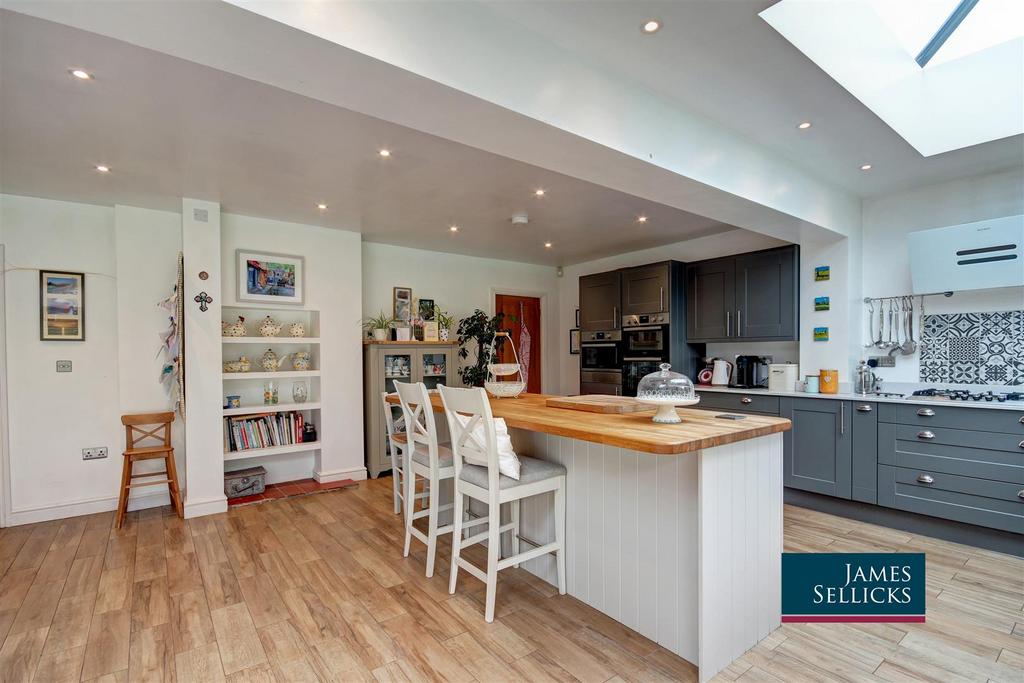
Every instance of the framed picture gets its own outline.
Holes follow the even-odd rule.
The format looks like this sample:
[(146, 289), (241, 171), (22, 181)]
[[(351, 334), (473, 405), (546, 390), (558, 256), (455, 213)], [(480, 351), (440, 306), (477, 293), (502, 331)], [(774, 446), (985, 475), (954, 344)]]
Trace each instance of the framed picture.
[(815, 281), (826, 281), (830, 280), (830, 266), (819, 266), (815, 267), (814, 271), (815, 277)]
[(580, 329), (569, 329), (569, 354), (580, 354)]
[(267, 253), (238, 249), (236, 253), (237, 285), (237, 298), (239, 302), (249, 302), (300, 305), (304, 303), (304, 258), (300, 256)]
[(437, 342), (439, 339), (439, 324), (435, 321), (425, 321), (423, 325), (423, 341), (428, 342)]
[(405, 287), (393, 287), (393, 316), (396, 320), (408, 323), (412, 318), (412, 289)]
[(84, 273), (74, 272), (40, 270), (40, 341), (85, 341), (84, 312)]
[(433, 299), (418, 299), (418, 316), (421, 320), (428, 321), (434, 320), (435, 312), (435, 303)]
[(830, 297), (826, 296), (820, 297), (814, 297), (814, 311), (826, 311), (830, 310)]

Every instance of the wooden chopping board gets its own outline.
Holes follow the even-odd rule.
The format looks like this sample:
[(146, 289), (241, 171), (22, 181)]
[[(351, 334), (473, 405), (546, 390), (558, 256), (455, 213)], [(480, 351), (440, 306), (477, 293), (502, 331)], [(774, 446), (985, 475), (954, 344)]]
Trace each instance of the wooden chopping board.
[(639, 403), (635, 398), (612, 395), (590, 395), (563, 397), (551, 397), (546, 399), (546, 407), (561, 408), (595, 413), (614, 414), (619, 414), (636, 412), (653, 409), (649, 406)]

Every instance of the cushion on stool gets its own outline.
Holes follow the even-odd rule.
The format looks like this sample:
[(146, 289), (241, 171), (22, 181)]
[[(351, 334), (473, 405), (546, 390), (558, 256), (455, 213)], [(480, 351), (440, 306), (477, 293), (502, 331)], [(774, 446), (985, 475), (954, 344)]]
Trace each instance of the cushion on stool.
[[(438, 449), (438, 464), (439, 468), (447, 468), (453, 466), (453, 456), (449, 446), (439, 444)], [(422, 465), (429, 467), (430, 463), (429, 453), (426, 447), (421, 444), (417, 444), (416, 448), (413, 452), (412, 456), (414, 461)]]
[[(505, 489), (537, 482), (561, 476), (565, 476), (567, 471), (563, 465), (526, 456), (518, 456), (520, 464), (520, 479), (516, 480), (504, 475), (499, 475), (499, 489)], [(485, 489), (488, 488), (488, 468), (477, 465), (464, 464), (461, 473), (461, 480)]]

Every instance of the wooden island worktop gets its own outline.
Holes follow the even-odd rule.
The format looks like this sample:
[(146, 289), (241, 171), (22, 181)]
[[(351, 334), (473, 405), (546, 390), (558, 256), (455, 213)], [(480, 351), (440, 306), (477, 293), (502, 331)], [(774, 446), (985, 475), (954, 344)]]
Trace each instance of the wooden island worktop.
[[(546, 406), (547, 395), (525, 393), (516, 398), (489, 399), (493, 414), (505, 420), (508, 427), (553, 435), (658, 455), (674, 455), (696, 451), (785, 431), (791, 428), (791, 422), (785, 418), (749, 415), (741, 420), (723, 420), (714, 416), (726, 411), (709, 411), (694, 409), (678, 409), (682, 424), (658, 424), (650, 420), (656, 409), (624, 414), (595, 413)], [(437, 412), (443, 411), (439, 394), (431, 392), (433, 409)], [(397, 403), (397, 397), (389, 397), (390, 401)]]
[[(563, 464), (566, 469), (566, 592), (697, 665), (701, 683), (710, 679), (780, 625), (783, 486), (783, 433), (791, 427), (789, 419), (749, 415), (737, 421), (717, 419), (718, 410), (679, 409), (682, 424), (660, 424), (652, 422), (653, 409), (627, 413), (602, 413), (548, 406), (546, 395), (524, 394), (517, 398), (490, 399), (493, 415), (505, 419), (517, 454)], [(528, 543), (544, 544), (554, 537), (553, 504), (543, 495), (521, 501), (521, 537)], [(557, 583), (554, 557), (547, 555), (521, 563), (523, 568), (551, 584)], [(451, 485), (442, 481), (442, 502), (451, 501)], [(440, 437), (447, 438), (446, 420), (436, 420)], [(432, 393), (433, 410), (442, 411), (440, 396)], [(501, 551), (506, 557), (510, 547), (506, 540)]]

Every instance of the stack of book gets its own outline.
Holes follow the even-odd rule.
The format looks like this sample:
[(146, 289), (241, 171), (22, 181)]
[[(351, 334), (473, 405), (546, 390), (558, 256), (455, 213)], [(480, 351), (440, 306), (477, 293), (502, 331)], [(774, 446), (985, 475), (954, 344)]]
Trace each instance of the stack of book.
[(274, 447), (301, 443), (304, 424), (304, 417), (299, 411), (244, 415), (225, 418), (224, 439), (225, 452), (231, 452)]

